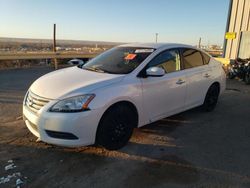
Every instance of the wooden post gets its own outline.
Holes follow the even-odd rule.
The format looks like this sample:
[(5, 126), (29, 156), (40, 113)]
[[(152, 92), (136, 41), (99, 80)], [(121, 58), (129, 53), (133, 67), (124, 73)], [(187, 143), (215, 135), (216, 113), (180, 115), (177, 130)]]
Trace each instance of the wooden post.
[(156, 37), (155, 40), (156, 38), (156, 43), (158, 43), (158, 35), (160, 34), (156, 33), (155, 32)]
[(201, 36), (199, 39), (198, 48), (201, 48)]
[[(54, 24), (53, 35), (53, 52), (56, 53), (56, 24)], [(55, 69), (58, 69), (58, 63), (56, 58), (54, 58), (54, 63)]]

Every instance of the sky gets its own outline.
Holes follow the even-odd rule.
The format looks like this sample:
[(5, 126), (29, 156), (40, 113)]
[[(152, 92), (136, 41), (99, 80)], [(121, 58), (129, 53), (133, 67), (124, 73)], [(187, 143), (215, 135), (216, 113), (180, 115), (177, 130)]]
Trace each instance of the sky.
[(222, 45), (224, 38), (225, 29), (227, 20), (229, 0), (0, 0), (0, 37), (29, 38), (49, 39), (52, 38), (53, 28), (53, 23), (57, 24), (57, 39), (82, 40), (100, 41), (123, 42), (155, 42), (155, 33), (159, 33), (158, 38), (158, 42), (175, 42), (196, 45), (201, 36), (203, 45), (212, 44), (217, 44)]

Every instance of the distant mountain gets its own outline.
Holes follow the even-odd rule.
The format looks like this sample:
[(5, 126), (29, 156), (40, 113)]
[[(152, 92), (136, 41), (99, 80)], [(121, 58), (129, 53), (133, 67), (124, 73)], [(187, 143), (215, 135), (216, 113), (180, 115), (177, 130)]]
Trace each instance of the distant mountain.
[[(96, 45), (94, 44), (101, 45), (109, 45), (113, 46), (123, 44), (125, 43), (115, 42), (97, 41), (93, 41), (75, 40), (62, 40), (58, 39), (57, 42), (57, 44), (68, 45), (68, 44), (73, 45)], [(42, 43), (46, 44), (51, 43), (54, 41), (51, 39), (39, 39), (21, 38), (10, 38), (0, 37), (0, 43), (27, 43)]]

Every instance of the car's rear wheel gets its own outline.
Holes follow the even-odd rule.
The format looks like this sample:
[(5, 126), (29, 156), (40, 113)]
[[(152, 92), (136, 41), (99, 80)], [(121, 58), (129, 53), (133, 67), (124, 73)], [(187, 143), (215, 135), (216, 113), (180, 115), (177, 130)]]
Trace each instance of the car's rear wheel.
[(102, 146), (107, 149), (112, 150), (116, 150), (121, 148), (126, 145), (130, 138), (133, 132), (133, 128), (137, 126), (137, 122), (136, 115), (132, 112), (134, 112), (128, 105), (124, 104), (118, 104), (113, 106), (104, 113), (103, 117), (102, 117), (97, 130), (96, 141), (97, 144)]
[(216, 106), (217, 102), (218, 102), (219, 92), (219, 86), (217, 84), (213, 84), (208, 90), (203, 104), (202, 107), (203, 110), (208, 112), (213, 111)]

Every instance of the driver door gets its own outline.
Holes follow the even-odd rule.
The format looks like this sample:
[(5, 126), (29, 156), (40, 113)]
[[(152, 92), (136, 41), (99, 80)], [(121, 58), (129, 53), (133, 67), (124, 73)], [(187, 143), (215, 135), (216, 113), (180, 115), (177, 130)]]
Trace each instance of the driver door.
[(157, 66), (163, 68), (165, 71), (165, 75), (158, 77), (150, 77), (150, 76), (141, 79), (142, 84), (143, 98), (143, 104), (148, 116), (150, 121), (155, 121), (162, 118), (169, 116), (182, 111), (185, 105), (186, 91), (187, 90), (186, 77), (184, 71), (181, 71), (181, 67), (180, 54), (178, 49), (173, 49), (171, 50), (167, 50), (162, 52), (153, 59), (147, 66), (147, 68), (153, 67)]

